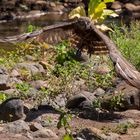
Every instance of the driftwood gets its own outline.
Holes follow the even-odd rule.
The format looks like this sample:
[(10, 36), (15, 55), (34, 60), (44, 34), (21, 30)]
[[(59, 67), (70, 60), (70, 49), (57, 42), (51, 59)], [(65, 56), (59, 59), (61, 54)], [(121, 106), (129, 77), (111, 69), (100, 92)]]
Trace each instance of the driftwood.
[(64, 23), (49, 26), (45, 27), (40, 30), (32, 32), (33, 33), (26, 33), (21, 35), (0, 39), (0, 42), (18, 42), (23, 41), (30, 38), (34, 38), (39, 41), (46, 41), (46, 42), (51, 44), (60, 42), (63, 39), (69, 39), (71, 43), (72, 41), (72, 46), (78, 48), (78, 50), (82, 51), (86, 49), (90, 54), (96, 54), (109, 53), (109, 55), (114, 64), (117, 74), (121, 76), (124, 79), (130, 84), (139, 89), (140, 89), (140, 74), (135, 68), (135, 67), (130, 64), (121, 54), (112, 40), (107, 36), (96, 28), (94, 24), (91, 22), (89, 18), (79, 18), (79, 19), (72, 21)]

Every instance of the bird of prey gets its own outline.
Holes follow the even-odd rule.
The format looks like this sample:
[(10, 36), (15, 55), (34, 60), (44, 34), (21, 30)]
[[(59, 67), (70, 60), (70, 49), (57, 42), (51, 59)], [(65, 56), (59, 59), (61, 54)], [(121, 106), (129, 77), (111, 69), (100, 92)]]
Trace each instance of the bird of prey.
[(11, 37), (2, 38), (1, 37), (0, 42), (18, 42), (26, 40), (32, 38), (34, 38), (39, 41), (45, 41), (49, 44), (54, 44), (60, 42), (60, 41), (65, 39), (69, 39), (73, 47), (74, 47), (78, 48), (78, 52), (79, 51), (87, 50), (88, 53), (93, 54), (97, 54), (108, 53), (110, 57), (114, 64), (116, 72), (120, 76), (130, 84), (135, 87), (139, 89), (140, 89), (140, 74), (133, 65), (130, 64), (121, 54), (118, 49), (118, 48), (110, 38), (99, 30), (97, 29), (95, 25), (89, 18), (85, 17), (80, 17), (82, 18), (74, 19), (74, 20), (59, 24), (47, 26), (43, 28), (40, 30), (35, 31), (31, 33), (26, 33), (19, 35)]

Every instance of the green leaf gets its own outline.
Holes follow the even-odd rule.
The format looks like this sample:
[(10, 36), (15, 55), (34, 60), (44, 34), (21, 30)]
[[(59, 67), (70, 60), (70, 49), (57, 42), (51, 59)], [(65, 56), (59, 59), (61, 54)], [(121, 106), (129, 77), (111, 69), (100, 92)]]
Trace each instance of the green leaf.
[(99, 4), (100, 4), (101, 0), (90, 0), (88, 7), (88, 15), (89, 17), (93, 17), (96, 9)]
[(80, 6), (74, 9), (70, 12), (69, 17), (71, 19), (76, 17), (79, 18), (82, 16), (86, 16), (86, 14), (85, 10), (83, 6)]
[(114, 2), (116, 0), (104, 0), (105, 3)]
[(6, 96), (4, 93), (0, 93), (0, 102), (1, 102), (5, 101), (7, 97)]
[(91, 19), (95, 20), (96, 19), (97, 20), (101, 18), (103, 11), (106, 7), (106, 4), (104, 2), (100, 2), (96, 7), (94, 10), (94, 14), (93, 12), (90, 16)]
[(63, 138), (63, 140), (74, 140), (70, 134), (65, 134)]

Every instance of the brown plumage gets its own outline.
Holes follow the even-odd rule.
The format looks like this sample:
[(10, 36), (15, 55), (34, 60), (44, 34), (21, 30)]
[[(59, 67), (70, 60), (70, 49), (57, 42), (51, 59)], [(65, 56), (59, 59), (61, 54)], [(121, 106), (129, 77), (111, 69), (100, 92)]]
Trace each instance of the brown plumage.
[(109, 53), (109, 55), (114, 64), (117, 73), (132, 85), (140, 89), (140, 74), (135, 68), (135, 67), (130, 64), (121, 54), (112, 40), (96, 28), (94, 24), (91, 22), (89, 18), (87, 18), (83, 17), (69, 22), (58, 24), (45, 27), (38, 31), (36, 31), (32, 33), (26, 33), (18, 36), (8, 37), (4, 39), (0, 39), (0, 42), (16, 42), (23, 41), (30, 38), (34, 38), (39, 41), (46, 41), (47, 43), (54, 44), (59, 42), (64, 39), (69, 39), (71, 43), (71, 46), (74, 47), (78, 48), (79, 51), (83, 51), (87, 50), (88, 53), (93, 54), (102, 54)]

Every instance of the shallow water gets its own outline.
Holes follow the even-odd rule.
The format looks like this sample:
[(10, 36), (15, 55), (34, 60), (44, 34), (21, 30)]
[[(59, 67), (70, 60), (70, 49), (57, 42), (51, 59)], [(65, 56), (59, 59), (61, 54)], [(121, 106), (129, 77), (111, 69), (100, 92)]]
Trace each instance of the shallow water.
[[(43, 16), (35, 18), (26, 19), (22, 20), (17, 20), (9, 21), (4, 23), (0, 23), (0, 37), (5, 37), (9, 36), (16, 35), (23, 33), (27, 31), (27, 27), (30, 25), (36, 26), (39, 27), (43, 27), (49, 25), (55, 24), (56, 23), (65, 22), (67, 19), (67, 14), (60, 14), (54, 13), (50, 13), (48, 14), (47, 14)], [(14, 50), (15, 48), (12, 44), (4, 43), (0, 43), (0, 49), (10, 50)]]

